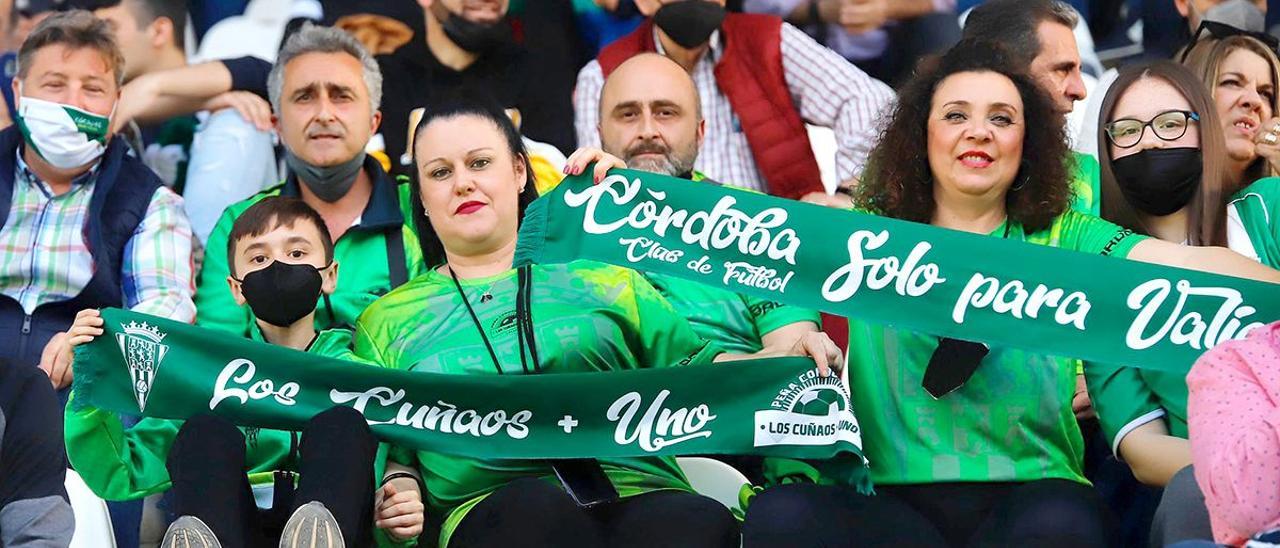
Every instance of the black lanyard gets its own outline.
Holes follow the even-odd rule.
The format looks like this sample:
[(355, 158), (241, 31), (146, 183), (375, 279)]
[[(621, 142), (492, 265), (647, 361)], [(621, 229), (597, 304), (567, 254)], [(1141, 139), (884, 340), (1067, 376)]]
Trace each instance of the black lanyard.
[[(529, 369), (525, 350), (528, 349), (528, 356), (532, 361), (534, 373), (540, 373), (540, 362), (536, 346), (531, 311), (532, 274), (530, 265), (517, 268), (518, 285), (515, 310), (522, 371), (528, 375)], [(496, 353), (456, 274), (451, 267), (447, 267), (460, 296), (490, 356), (494, 367), (498, 374), (504, 374)]]

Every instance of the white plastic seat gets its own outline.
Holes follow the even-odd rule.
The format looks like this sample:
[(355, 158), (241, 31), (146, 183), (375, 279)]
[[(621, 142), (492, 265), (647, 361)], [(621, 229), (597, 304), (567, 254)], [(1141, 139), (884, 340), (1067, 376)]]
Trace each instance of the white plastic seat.
[(75, 530), (68, 548), (115, 548), (115, 541), (109, 512), (105, 501), (92, 492), (75, 470), (67, 469), (65, 483), (75, 520)]
[(739, 495), (742, 486), (749, 484), (749, 480), (740, 472), (728, 464), (711, 458), (695, 457), (677, 457), (676, 461), (696, 492), (719, 502), (731, 510), (740, 510)]

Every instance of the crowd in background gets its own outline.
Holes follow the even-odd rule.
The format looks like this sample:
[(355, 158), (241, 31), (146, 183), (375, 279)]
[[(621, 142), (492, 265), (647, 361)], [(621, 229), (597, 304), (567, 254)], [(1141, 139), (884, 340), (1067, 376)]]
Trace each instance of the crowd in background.
[[(513, 269), (516, 236), (527, 205), (569, 176), (621, 167), (1038, 245), (1280, 283), (1280, 38), (1268, 30), (1280, 14), (1258, 0), (0, 0), (0, 93), (0, 546), (67, 546), (75, 527), (63, 482), (69, 468), (110, 505), (116, 546), (256, 546), (307, 538), (318, 545), (584, 546), (1150, 546), (1267, 543), (1280, 537), (1280, 323), (1205, 353), (1188, 375), (1066, 358), (898, 329), (741, 295), (668, 276), (588, 262)], [(835, 482), (823, 465), (782, 459), (726, 459), (759, 490), (741, 517), (694, 490), (671, 458), (587, 459), (584, 475), (604, 478), (606, 499), (585, 505), (558, 463), (467, 458), (379, 445), (359, 415), (341, 406), (316, 416), (301, 433), (240, 427), (212, 414), (181, 421), (133, 417), (74, 405), (75, 349), (101, 335), (103, 307), (125, 308), (308, 353), (395, 369), (467, 375), (579, 372), (807, 355), (823, 370), (846, 374), (876, 493)], [(521, 335), (497, 327), (512, 310)], [(538, 342), (575, 332), (573, 346)]]

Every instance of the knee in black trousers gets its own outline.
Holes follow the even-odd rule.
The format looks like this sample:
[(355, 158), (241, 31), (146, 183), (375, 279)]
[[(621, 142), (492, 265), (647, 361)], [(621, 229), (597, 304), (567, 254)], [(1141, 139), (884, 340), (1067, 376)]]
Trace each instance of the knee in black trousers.
[(556, 484), (534, 478), (523, 478), (511, 482), (495, 491), (470, 511), (453, 532), (449, 543), (450, 547), (465, 547), (478, 548), (520, 546), (537, 547), (570, 546), (590, 548), (606, 546), (604, 533), (601, 527)]
[(1000, 503), (993, 508), (990, 516), (974, 535), (972, 546), (1010, 546), (1075, 547), (1079, 546), (1102, 547), (1114, 545), (1114, 527), (1096, 492), (1092, 487), (1072, 481), (1053, 479), (1028, 482), (1018, 486)]
[(619, 548), (661, 548), (665, 547), (736, 548), (740, 542), (739, 527), (731, 512), (723, 505), (713, 499), (692, 492), (672, 490), (660, 490), (624, 499), (611, 506), (600, 509), (598, 519), (602, 519), (609, 534), (609, 546)]
[(744, 548), (823, 546), (830, 548), (859, 546), (944, 547), (947, 543), (928, 520), (906, 504), (893, 498), (862, 495), (847, 487), (801, 483), (771, 487), (758, 495), (750, 502), (743, 527), (742, 538)]
[(260, 533), (254, 525), (256, 510), (251, 490), (245, 474), (245, 441), (242, 433), (228, 420), (209, 414), (200, 414), (185, 421), (171, 446), (167, 460), (167, 467), (172, 483), (173, 511), (180, 516), (187, 515), (196, 517), (207, 524), (223, 543), (231, 545), (253, 546), (261, 543)]
[(318, 414), (309, 421), (302, 432), (298, 462), (299, 483), (290, 512), (300, 506), (313, 501), (322, 503), (334, 516), (348, 542), (361, 542), (371, 536), (375, 482), (373, 461), (377, 450), (377, 443), (362, 415), (350, 407), (336, 406)]

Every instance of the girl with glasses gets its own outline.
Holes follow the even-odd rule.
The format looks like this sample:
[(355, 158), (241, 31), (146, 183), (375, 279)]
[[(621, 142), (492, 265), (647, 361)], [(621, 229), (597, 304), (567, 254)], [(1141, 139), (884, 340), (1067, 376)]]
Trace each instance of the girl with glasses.
[[(1224, 126), (1235, 136), (1225, 136), (1220, 110), (1199, 80), (1185, 67), (1166, 60), (1124, 68), (1103, 99), (1100, 115), (1101, 217), (1141, 234), (1187, 246), (1222, 246), (1274, 268), (1280, 266), (1276, 243), (1280, 225), (1280, 179), (1264, 179), (1233, 195), (1233, 169), (1239, 169), (1231, 144), (1240, 134), (1237, 126)], [(1187, 433), (1187, 386), (1184, 375), (1137, 369), (1114, 364), (1088, 363), (1085, 368), (1088, 387), (1103, 430), (1115, 454), (1129, 464), (1138, 481), (1166, 489), (1153, 523), (1152, 545), (1211, 536), (1208, 514), (1190, 466), (1192, 462)]]

